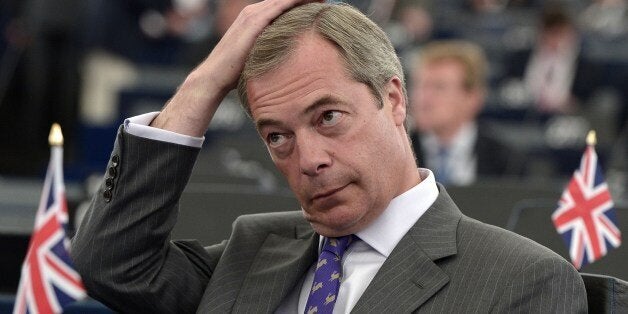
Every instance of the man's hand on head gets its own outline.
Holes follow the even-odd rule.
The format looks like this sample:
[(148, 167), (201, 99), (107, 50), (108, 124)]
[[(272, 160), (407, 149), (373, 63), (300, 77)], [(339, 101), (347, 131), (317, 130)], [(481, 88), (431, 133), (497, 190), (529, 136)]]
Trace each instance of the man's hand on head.
[(252, 46), (265, 27), (284, 12), (295, 6), (312, 2), (322, 2), (324, 1), (298, 0), (265, 0), (245, 7), (209, 55), (197, 68), (192, 71), (162, 111), (151, 124), (151, 126), (160, 128), (182, 134), (199, 137), (203, 136), (216, 110), (228, 92), (234, 89)]

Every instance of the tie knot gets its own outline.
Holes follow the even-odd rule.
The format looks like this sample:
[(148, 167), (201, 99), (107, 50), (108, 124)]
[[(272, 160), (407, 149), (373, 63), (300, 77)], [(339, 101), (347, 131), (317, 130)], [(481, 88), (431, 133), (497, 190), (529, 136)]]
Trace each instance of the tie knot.
[(326, 238), (323, 248), (324, 251), (328, 251), (334, 254), (339, 257), (343, 257), (342, 256), (347, 248), (353, 241), (353, 235), (349, 235), (336, 238)]

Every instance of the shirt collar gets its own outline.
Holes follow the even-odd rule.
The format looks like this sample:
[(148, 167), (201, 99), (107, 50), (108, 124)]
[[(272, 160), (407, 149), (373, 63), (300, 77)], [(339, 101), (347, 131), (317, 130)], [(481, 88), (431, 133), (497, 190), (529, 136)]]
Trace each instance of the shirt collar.
[(435, 201), (439, 193), (435, 181), (433, 173), (430, 170), (423, 168), (418, 169), (421, 178), (421, 182), (409, 190), (392, 199), (388, 206), (376, 220), (364, 229), (356, 233), (358, 237), (378, 252), (387, 258), (402, 238)]
[[(449, 150), (451, 154), (456, 154), (467, 151), (472, 151), (477, 137), (478, 127), (475, 122), (470, 122), (464, 124), (458, 131), (448, 146)], [(428, 151), (433, 154), (436, 155), (440, 146), (442, 145), (435, 134), (430, 132), (423, 134), (421, 140), (425, 145)]]
[(460, 130), (454, 139), (452, 144), (454, 153), (458, 153), (471, 152), (473, 151), (474, 144), (477, 137), (478, 129), (476, 123), (472, 122), (470, 123), (466, 123)]

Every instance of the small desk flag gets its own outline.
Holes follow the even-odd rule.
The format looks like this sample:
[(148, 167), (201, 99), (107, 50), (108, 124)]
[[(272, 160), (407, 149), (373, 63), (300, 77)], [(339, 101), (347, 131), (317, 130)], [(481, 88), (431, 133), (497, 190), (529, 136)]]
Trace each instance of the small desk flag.
[(602, 170), (598, 162), (598, 157), (594, 147), (595, 143), (595, 134), (592, 130), (587, 139), (587, 147), (581, 160), (580, 167), (574, 173), (559, 201), (558, 207), (552, 215), (553, 222), (558, 232), (562, 237), (568, 247), (571, 260), (574, 266), (578, 269), (605, 256), (610, 249), (619, 247), (621, 243), (621, 234), (617, 224), (616, 214), (608, 186), (604, 179)]
[(69, 254), (69, 240), (66, 236), (65, 229), (68, 222), (68, 216), (63, 175), (63, 152), (60, 128), (55, 124), (50, 136), (51, 148), (51, 156), (38, 209), (35, 220), (35, 224), (29, 247), (21, 272), (21, 276), (13, 312), (14, 314), (31, 313), (61, 313), (64, 307), (77, 300), (86, 297), (86, 292), (79, 275), (74, 269)]

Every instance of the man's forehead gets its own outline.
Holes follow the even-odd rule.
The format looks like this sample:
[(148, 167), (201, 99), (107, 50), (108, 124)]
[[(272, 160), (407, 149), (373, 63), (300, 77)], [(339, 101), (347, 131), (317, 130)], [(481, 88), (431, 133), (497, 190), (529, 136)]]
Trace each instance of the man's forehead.
[(322, 88), (330, 83), (331, 78), (350, 77), (346, 68), (344, 60), (335, 45), (319, 36), (315, 35), (301, 40), (294, 50), (283, 62), (273, 69), (263, 74), (249, 79), (246, 84), (249, 109), (252, 112), (270, 102), (276, 101), (282, 97), (298, 93), (299, 91), (310, 92), (317, 88)]

